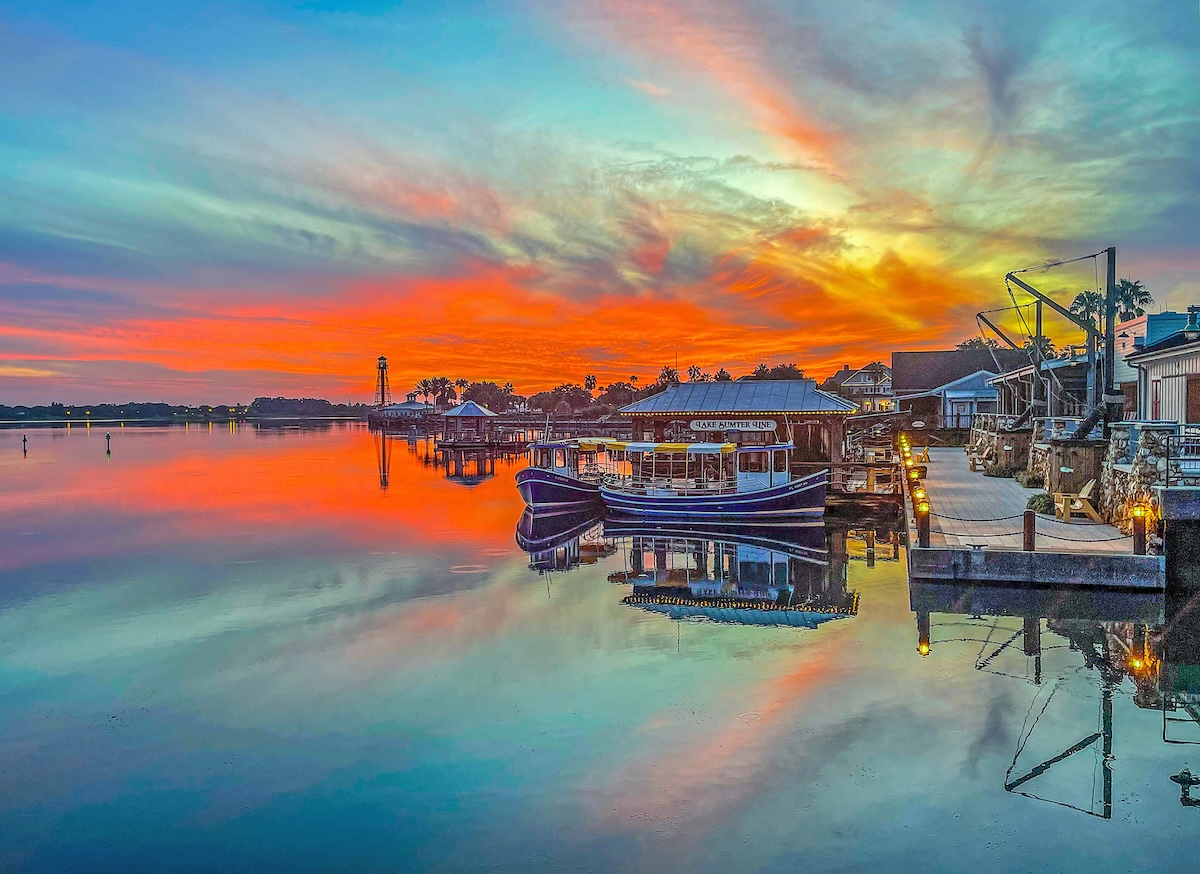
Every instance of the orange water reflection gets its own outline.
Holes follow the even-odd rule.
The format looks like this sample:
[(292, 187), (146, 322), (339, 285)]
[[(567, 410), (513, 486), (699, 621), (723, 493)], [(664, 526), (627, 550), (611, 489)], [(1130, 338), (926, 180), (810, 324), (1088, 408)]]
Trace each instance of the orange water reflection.
[[(389, 488), (380, 489), (376, 439), (364, 426), (342, 424), (315, 442), (294, 430), (256, 429), (254, 425), (174, 428), (164, 441), (162, 429), (114, 429), (112, 457), (104, 455), (104, 428), (30, 431), (29, 458), (21, 458), (19, 432), (0, 433), (4, 453), (0, 468), (0, 513), (10, 520), (0, 561), (2, 571), (64, 559), (75, 560), (118, 554), (130, 548), (174, 547), (189, 542), (223, 544), (233, 549), (291, 543), (383, 551), (416, 551), (469, 542), (474, 550), (508, 549), (521, 504), (509, 477), (490, 477), (470, 486), (446, 480), (446, 469), (432, 465), (432, 446), (392, 439)], [(497, 472), (521, 462), (498, 459)]]

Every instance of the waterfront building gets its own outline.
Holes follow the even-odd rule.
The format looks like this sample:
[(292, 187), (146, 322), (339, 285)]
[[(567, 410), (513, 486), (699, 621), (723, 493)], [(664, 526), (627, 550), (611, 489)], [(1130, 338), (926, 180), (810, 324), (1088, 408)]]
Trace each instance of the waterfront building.
[[(973, 349), (969, 350), (908, 351), (892, 352), (891, 377), (894, 405), (897, 410), (911, 411), (914, 417), (925, 422), (929, 428), (952, 427), (969, 428), (974, 415), (995, 410), (998, 394), (993, 388), (974, 390), (974, 381), (982, 371), (994, 375), (1029, 364), (1029, 355), (1021, 350)], [(943, 416), (949, 416), (950, 424), (943, 426)], [(947, 393), (955, 391), (968, 393), (956, 396)]]
[(876, 361), (856, 370), (852, 370), (846, 365), (822, 384), (822, 390), (829, 391), (857, 404), (860, 411), (864, 413), (879, 412), (890, 412), (893, 408), (892, 372), (890, 367), (880, 361)]
[(1156, 341), (1147, 343), (1137, 352), (1127, 357), (1126, 363), (1136, 371), (1136, 400), (1139, 421), (1173, 422), (1179, 425), (1200, 425), (1200, 325), (1197, 320), (1200, 307), (1188, 307), (1189, 314), (1183, 326)]
[(939, 423), (937, 427), (956, 429), (969, 429), (978, 414), (996, 411), (998, 392), (988, 381), (997, 375), (989, 370), (981, 370), (923, 392), (896, 396), (895, 403), (906, 411), (910, 411), (914, 422)]
[(818, 388), (814, 379), (794, 380), (741, 380), (725, 382), (693, 382), (670, 385), (666, 390), (623, 407), (620, 412), (633, 420), (633, 440), (661, 442), (669, 440), (766, 445), (791, 442), (795, 444), (794, 460), (837, 462), (842, 458), (846, 418), (858, 411), (852, 402)]
[(415, 400), (418, 393), (414, 391), (407, 394), (405, 402), (385, 405), (376, 411), (375, 415), (381, 419), (389, 421), (416, 420), (434, 411), (433, 405)]
[(1161, 313), (1149, 313), (1117, 324), (1115, 340), (1115, 383), (1125, 396), (1124, 409), (1126, 419), (1143, 418), (1138, 401), (1138, 368), (1127, 360), (1130, 356), (1138, 354), (1184, 328), (1188, 317), (1187, 313), (1169, 311)]

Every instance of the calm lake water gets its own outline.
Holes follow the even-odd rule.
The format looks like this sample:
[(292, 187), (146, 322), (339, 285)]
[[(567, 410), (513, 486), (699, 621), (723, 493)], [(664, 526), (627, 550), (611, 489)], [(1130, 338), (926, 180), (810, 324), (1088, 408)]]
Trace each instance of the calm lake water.
[[(1200, 831), (1200, 808), (1185, 807), (1170, 776), (1186, 766), (1200, 773), (1200, 746), (1163, 743), (1163, 712), (1141, 699), (1123, 646), (1163, 622), (1161, 597), (1044, 598), (1040, 659), (1026, 655), (1021, 606), (1005, 593), (915, 592), (932, 611), (929, 655), (921, 656), (902, 550), (879, 539), (870, 568), (863, 531), (808, 531), (790, 560), (759, 541), (720, 547), (741, 569), (744, 591), (829, 603), (857, 592), (857, 614), (802, 627), (721, 623), (626, 603), (637, 570), (633, 534), (593, 527), (531, 559), (514, 538), (523, 509), (512, 479), (522, 461), (499, 460), (483, 470), (435, 467), (425, 444), (391, 440), (387, 488), (381, 488), (378, 439), (360, 426), (113, 428), (112, 457), (105, 456), (104, 429), (28, 429), (28, 458), (21, 455), (21, 431), (0, 431), (0, 871), (1015, 871), (1149, 870), (1190, 863)], [(637, 542), (644, 565), (683, 586), (711, 571), (716, 541), (676, 535)], [(1111, 699), (1111, 819), (1104, 815), (1105, 698)], [(1200, 741), (1200, 727), (1176, 713), (1168, 736)], [(1093, 741), (1036, 774), (1036, 770), (1091, 737)]]

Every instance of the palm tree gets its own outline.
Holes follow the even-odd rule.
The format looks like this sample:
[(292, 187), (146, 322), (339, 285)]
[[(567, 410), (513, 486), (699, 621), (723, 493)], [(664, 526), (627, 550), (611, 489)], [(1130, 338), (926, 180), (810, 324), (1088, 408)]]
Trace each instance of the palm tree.
[(506, 382), (503, 387), (503, 392), (507, 395), (511, 395), (514, 390), (514, 386), (512, 382)]
[(434, 393), (434, 387), (430, 378), (423, 378), (415, 384), (416, 391), (421, 394), (426, 404), (428, 403), (429, 396)]
[(1145, 314), (1146, 308), (1153, 304), (1153, 298), (1140, 281), (1132, 281), (1128, 279), (1121, 279), (1115, 289), (1119, 318), (1123, 320), (1134, 318)]
[(464, 378), (459, 378), (453, 383), (458, 387), (460, 391), (464, 391), (470, 385), (470, 381)]
[(1095, 324), (1099, 323), (1100, 315), (1104, 309), (1104, 297), (1097, 291), (1082, 291), (1076, 295), (1069, 308), (1070, 312), (1080, 318)]
[(636, 388), (638, 381), (638, 377), (636, 374), (630, 376), (630, 383)]
[(585, 389), (590, 392), (596, 389), (598, 381), (596, 374), (588, 374), (585, 376), (584, 385)]

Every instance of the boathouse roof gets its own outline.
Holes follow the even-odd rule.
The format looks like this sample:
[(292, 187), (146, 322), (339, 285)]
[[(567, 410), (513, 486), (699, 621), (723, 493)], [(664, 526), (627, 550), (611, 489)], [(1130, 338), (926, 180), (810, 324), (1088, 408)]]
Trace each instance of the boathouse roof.
[(926, 393), (983, 370), (1002, 373), (1030, 365), (1030, 355), (1022, 350), (994, 349), (990, 350), (960, 350), (901, 352), (892, 352), (892, 387), (895, 396)]
[(685, 414), (695, 413), (714, 414), (822, 413), (849, 415), (858, 409), (853, 403), (819, 389), (813, 379), (795, 380), (747, 380), (712, 382), (691, 382), (672, 385), (660, 393), (637, 401), (622, 408), (619, 412), (628, 415)]
[(472, 401), (466, 401), (444, 412), (443, 415), (447, 417), (471, 417), (484, 418), (497, 416), (497, 413), (487, 409)]
[(973, 394), (985, 393), (994, 398), (996, 390), (989, 385), (989, 380), (998, 376), (992, 370), (980, 370), (975, 373), (962, 377), (944, 385), (923, 392), (898, 396), (894, 400), (900, 401), (918, 397), (940, 395), (952, 395), (956, 393), (960, 396), (964, 394)]

